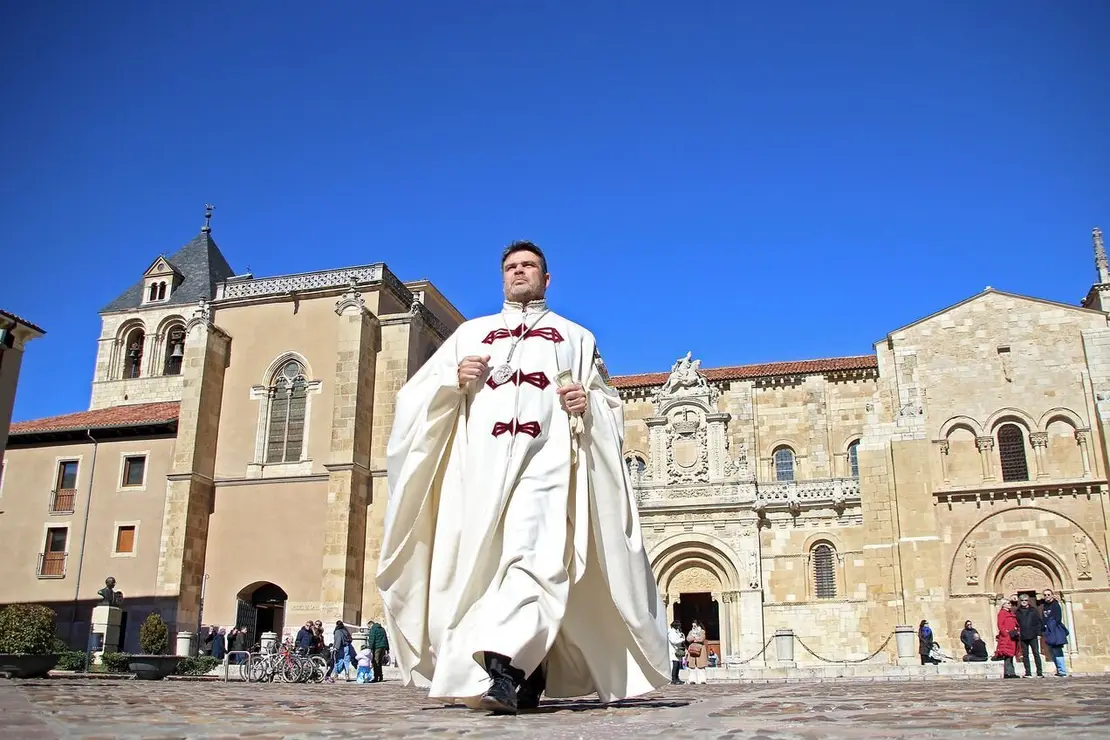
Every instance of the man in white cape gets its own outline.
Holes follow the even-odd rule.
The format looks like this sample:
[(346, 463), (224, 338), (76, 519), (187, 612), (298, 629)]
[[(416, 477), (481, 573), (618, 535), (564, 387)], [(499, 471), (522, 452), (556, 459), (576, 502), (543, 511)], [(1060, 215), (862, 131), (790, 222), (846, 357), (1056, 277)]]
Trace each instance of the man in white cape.
[(406, 684), (429, 688), (430, 697), (502, 714), (538, 707), (540, 696), (569, 697), (596, 693), (604, 703), (644, 694), (668, 683), (669, 653), (665, 612), (644, 546), (637, 508), (622, 454), (624, 424), (621, 400), (599, 373), (594, 337), (589, 331), (547, 309), (544, 297), (550, 280), (543, 251), (530, 242), (513, 242), (502, 255), (505, 302), (501, 313), (464, 322), (397, 394), (395, 419), (387, 449), (387, 471), (390, 491), (377, 576), (391, 648)]

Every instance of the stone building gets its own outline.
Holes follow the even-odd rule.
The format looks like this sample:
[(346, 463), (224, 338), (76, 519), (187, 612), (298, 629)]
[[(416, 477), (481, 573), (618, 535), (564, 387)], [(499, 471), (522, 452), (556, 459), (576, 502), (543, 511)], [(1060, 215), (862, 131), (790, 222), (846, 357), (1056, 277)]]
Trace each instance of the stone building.
[[(665, 372), (611, 377), (626, 405), (626, 456), (656, 577), (676, 618), (705, 622), (713, 649), (732, 663), (774, 661), (760, 652), (780, 627), (795, 630), (798, 663), (861, 658), (894, 647), (886, 641), (896, 625), (931, 621), (946, 652), (960, 654), (958, 631), (971, 618), (991, 645), (999, 595), (1053, 588), (1063, 595), (1073, 670), (1110, 670), (1110, 585), (1107, 564), (1107, 456), (1104, 420), (1110, 417), (1110, 276), (1100, 232), (1094, 232), (1098, 281), (1079, 307), (989, 289), (884, 337), (868, 355), (707, 369), (689, 354)], [(13, 425), (0, 490), (0, 558), (15, 565), (0, 586), (0, 603), (27, 600), (54, 605), (68, 639), (83, 646), (90, 607), (105, 576), (114, 575), (125, 594), (129, 624), (126, 648), (134, 649), (139, 621), (155, 609), (182, 631), (202, 623), (291, 632), (307, 618), (363, 622), (381, 609), (373, 580), (385, 499), (384, 456), (396, 391), (463, 319), (427, 281), (401, 282), (382, 264), (268, 278), (234, 274), (206, 228), (174, 255), (157, 255), (131, 288), (104, 309), (89, 411)]]
[(88, 411), (12, 425), (0, 492), (0, 561), (9, 564), (0, 585), (0, 602), (37, 601), (57, 610), (62, 637), (83, 648), (97, 591), (111, 574), (125, 598), (124, 649), (137, 650), (138, 625), (155, 610), (180, 631), (193, 631), (199, 624), (244, 625), (256, 631), (294, 629), (308, 619), (327, 618), (360, 623), (377, 612), (379, 600), (373, 581), (385, 501), (384, 454), (396, 391), (463, 319), (456, 309), (427, 281), (401, 282), (383, 263), (266, 278), (235, 274), (217, 247), (207, 223), (199, 235), (173, 254), (156, 255), (130, 288), (104, 308)]

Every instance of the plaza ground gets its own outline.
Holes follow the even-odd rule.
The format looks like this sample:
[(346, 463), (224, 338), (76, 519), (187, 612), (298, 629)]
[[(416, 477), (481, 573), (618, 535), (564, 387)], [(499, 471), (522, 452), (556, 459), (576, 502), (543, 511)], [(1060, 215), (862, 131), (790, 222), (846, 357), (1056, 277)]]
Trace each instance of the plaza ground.
[(428, 702), (420, 691), (389, 682), (381, 685), (272, 685), (212, 682), (63, 679), (0, 682), (0, 737), (39, 740), (50, 738), (324, 738), (328, 737), (533, 739), (648, 738), (686, 737), (767, 740), (912, 737), (918, 740), (934, 738), (1110, 738), (1110, 676), (1055, 679), (927, 681), (843, 681), (670, 687), (643, 698), (605, 709), (593, 701), (553, 701), (536, 712), (514, 717), (498, 717)]

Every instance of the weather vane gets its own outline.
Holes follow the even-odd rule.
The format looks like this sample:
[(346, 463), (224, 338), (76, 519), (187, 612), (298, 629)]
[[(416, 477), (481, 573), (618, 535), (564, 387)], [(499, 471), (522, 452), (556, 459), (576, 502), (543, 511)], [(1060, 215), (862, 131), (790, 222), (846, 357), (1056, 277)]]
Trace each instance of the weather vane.
[(212, 216), (212, 211), (214, 210), (215, 206), (211, 204), (206, 204), (205, 207), (206, 211), (205, 216), (205, 225), (202, 230), (203, 232), (207, 233), (211, 231), (210, 223)]

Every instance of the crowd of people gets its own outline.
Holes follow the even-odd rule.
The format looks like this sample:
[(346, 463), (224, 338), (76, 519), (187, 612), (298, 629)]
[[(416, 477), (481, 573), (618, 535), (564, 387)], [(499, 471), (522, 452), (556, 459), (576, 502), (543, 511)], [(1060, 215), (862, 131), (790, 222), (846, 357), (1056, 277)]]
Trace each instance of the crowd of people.
[(342, 674), (346, 681), (351, 681), (351, 668), (355, 673), (354, 680), (360, 683), (375, 683), (384, 681), (383, 666), (389, 663), (387, 635), (383, 626), (372, 620), (367, 623), (367, 640), (362, 650), (356, 650), (350, 630), (341, 620), (337, 620), (331, 634), (332, 639), (330, 643), (326, 640), (326, 632), (322, 622), (309, 620), (299, 629), (294, 640), (294, 648), (299, 654), (307, 656), (319, 655), (328, 661), (328, 673), (324, 681), (331, 683)]
[[(1043, 591), (1043, 601), (1039, 606), (1035, 599), (1027, 594), (1013, 594), (1003, 601), (996, 618), (996, 648), (990, 660), (1003, 661), (1003, 678), (1033, 677), (1033, 667), (1037, 677), (1044, 677), (1041, 650), (1042, 643), (1053, 660), (1056, 676), (1067, 677), (1064, 650), (1070, 633), (1063, 621), (1061, 604), (1051, 589)], [(969, 619), (961, 632), (960, 639), (965, 651), (963, 662), (984, 662), (988, 660), (986, 644)], [(918, 631), (919, 651), (922, 665), (938, 663), (946, 659), (936, 642), (927, 620), (921, 620)], [(1015, 662), (1020, 647), (1024, 672), (1021, 676), (1016, 672)]]

